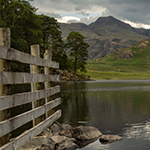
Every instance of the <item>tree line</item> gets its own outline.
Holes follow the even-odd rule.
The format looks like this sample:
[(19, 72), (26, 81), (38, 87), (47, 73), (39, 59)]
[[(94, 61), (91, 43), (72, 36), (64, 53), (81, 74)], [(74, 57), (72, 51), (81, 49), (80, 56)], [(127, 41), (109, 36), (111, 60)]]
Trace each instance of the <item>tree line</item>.
[[(30, 45), (37, 44), (37, 42), (40, 46), (41, 50), (41, 56), (43, 56), (43, 54), (46, 49), (52, 49), (53, 61), (58, 61), (60, 65), (60, 69), (71, 71), (75, 73), (79, 70), (82, 71), (86, 71), (85, 67), (86, 61), (88, 57), (88, 53), (87, 49), (90, 45), (84, 42), (84, 36), (77, 32), (73, 31), (68, 35), (67, 39), (68, 40), (64, 42), (62, 39), (61, 31), (60, 26), (57, 22), (57, 20), (52, 17), (47, 16), (43, 14), (40, 15), (36, 14), (37, 9), (31, 5), (31, 1), (34, 1), (32, 0), (0, 0), (0, 27), (7, 27), (11, 28), (11, 47), (27, 53), (30, 53)], [(66, 53), (66, 50), (69, 50), (69, 54)]]

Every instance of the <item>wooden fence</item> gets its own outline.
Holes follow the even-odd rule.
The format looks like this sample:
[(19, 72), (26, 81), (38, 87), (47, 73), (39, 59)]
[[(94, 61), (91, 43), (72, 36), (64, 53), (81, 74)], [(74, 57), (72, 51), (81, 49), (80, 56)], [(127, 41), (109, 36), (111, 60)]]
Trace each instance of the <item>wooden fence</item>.
[[(14, 49), (10, 47), (10, 29), (6, 28), (0, 28), (0, 86), (0, 146), (0, 150), (17, 150), (28, 141), (35, 137), (37, 135), (41, 133), (45, 128), (49, 126), (58, 119), (61, 115), (61, 110), (59, 110), (54, 113), (50, 112), (50, 110), (57, 106), (61, 103), (61, 99), (57, 98), (53, 100), (51, 96), (56, 94), (60, 92), (60, 88), (58, 85), (51, 87), (51, 82), (55, 81), (59, 81), (59, 75), (54, 75), (50, 74), (50, 68), (59, 68), (59, 63), (55, 62), (51, 60), (51, 51), (46, 49), (44, 59), (39, 57), (40, 53), (39, 45), (31, 45), (31, 55)], [(27, 84), (25, 83), (31, 84), (31, 92), (27, 92), (19, 93), (11, 95), (8, 95), (8, 85), (13, 84)], [(13, 61), (21, 63), (30, 65), (30, 73), (24, 72), (15, 72), (9, 71), (9, 65), (10, 61)], [(20, 105), (27, 104), (32, 102), (32, 109), (13, 117), (9, 117), (9, 109), (13, 108)], [(15, 138), (10, 139), (10, 133), (25, 124), (32, 121), (34, 126), (27, 130)], [(44, 89), (39, 89), (39, 83), (44, 82)], [(44, 99), (44, 103), (41, 105), (40, 99)], [(43, 75), (40, 70), (42, 66), (44, 71)], [(45, 115), (44, 120), (42, 115)]]

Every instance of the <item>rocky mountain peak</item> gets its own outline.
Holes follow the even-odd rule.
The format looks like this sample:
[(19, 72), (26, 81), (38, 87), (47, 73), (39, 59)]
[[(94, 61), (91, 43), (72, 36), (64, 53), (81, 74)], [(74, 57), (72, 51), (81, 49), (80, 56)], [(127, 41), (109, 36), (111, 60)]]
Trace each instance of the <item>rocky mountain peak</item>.
[(146, 39), (150, 38), (150, 30), (144, 29), (140, 29), (134, 28), (120, 20), (117, 19), (112, 16), (107, 16), (109, 17), (101, 17), (99, 18), (94, 22), (89, 25), (88, 25), (81, 23), (61, 24), (60, 24), (63, 38), (65, 41), (68, 35), (71, 31), (76, 31), (85, 36), (85, 38), (86, 42), (90, 44), (90, 47), (88, 49), (89, 55), (89, 59), (97, 58), (101, 58), (104, 57), (108, 54), (113, 53), (116, 49), (121, 48), (125, 48), (130, 47), (145, 39)]
[(99, 17), (93, 24), (92, 22), (89, 26), (91, 27), (96, 26), (104, 27), (102, 26), (112, 26), (113, 25), (125, 28), (130, 29), (132, 28), (130, 25), (123, 22), (117, 19), (112, 16), (107, 16), (109, 17)]

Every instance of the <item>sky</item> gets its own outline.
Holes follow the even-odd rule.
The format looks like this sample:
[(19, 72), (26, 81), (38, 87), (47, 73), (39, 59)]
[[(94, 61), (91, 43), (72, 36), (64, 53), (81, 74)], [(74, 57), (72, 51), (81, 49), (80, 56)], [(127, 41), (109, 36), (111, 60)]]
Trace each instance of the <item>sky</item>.
[(89, 24), (95, 21), (100, 17), (106, 16), (110, 16), (110, 15), (133, 26), (134, 27), (136, 27), (141, 28), (139, 27), (150, 29), (150, 0), (33, 0), (32, 5), (38, 9), (37, 13), (39, 14), (43, 14), (56, 18), (58, 22), (68, 23), (75, 22), (81, 22), (87, 24)]

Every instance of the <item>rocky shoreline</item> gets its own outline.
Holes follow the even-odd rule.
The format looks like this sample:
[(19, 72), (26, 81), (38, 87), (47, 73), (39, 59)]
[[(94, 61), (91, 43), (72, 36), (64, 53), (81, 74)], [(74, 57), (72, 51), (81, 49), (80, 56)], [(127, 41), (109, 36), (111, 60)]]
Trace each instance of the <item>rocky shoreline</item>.
[(61, 82), (72, 81), (92, 81), (94, 80), (89, 77), (91, 76), (87, 76), (84, 74), (74, 74), (67, 71), (59, 70), (60, 69), (56, 70), (55, 69), (55, 73), (59, 74), (60, 76), (60, 80)]
[(57, 122), (55, 122), (48, 128), (39, 135), (33, 139), (29, 142), (28, 142), (22, 147), (18, 150), (75, 150), (75, 149), (84, 147), (98, 139), (103, 144), (111, 143), (114, 142), (122, 140), (123, 139), (119, 136), (115, 135), (103, 135), (99, 130), (94, 127), (90, 126), (79, 126), (74, 128), (67, 124), (61, 124)]

